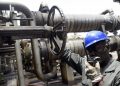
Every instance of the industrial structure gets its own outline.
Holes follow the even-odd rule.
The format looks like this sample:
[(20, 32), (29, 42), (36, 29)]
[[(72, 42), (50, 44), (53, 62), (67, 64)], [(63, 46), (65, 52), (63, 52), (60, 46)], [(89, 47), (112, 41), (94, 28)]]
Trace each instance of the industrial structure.
[[(85, 53), (84, 48), (82, 42), (83, 44), (83, 38), (79, 36), (75, 35), (78, 33), (85, 32), (93, 30), (100, 30), (106, 33), (110, 32), (114, 34), (113, 36), (109, 36), (110, 41), (109, 42), (110, 52), (112, 52), (116, 51), (117, 59), (120, 59), (119, 55), (120, 43), (120, 38), (117, 32), (120, 28), (120, 17), (118, 16), (113, 15), (109, 10), (107, 10), (98, 15), (66, 15), (58, 8), (60, 7), (54, 6), (49, 9), (45, 9), (44, 7), (44, 11), (38, 10), (40, 11), (31, 11), (25, 6), (21, 4), (17, 3), (6, 3), (0, 2), (0, 86), (55, 86), (53, 85), (62, 86), (80, 86), (80, 84), (82, 76), (80, 75), (70, 67), (66, 64), (60, 61), (59, 56), (63, 52), (65, 48), (70, 49), (74, 52), (79, 54), (84, 57)], [(74, 37), (70, 39), (66, 36), (70, 33), (74, 33)], [(56, 50), (60, 50), (57, 53)], [(110, 15), (105, 15), (108, 13)]]

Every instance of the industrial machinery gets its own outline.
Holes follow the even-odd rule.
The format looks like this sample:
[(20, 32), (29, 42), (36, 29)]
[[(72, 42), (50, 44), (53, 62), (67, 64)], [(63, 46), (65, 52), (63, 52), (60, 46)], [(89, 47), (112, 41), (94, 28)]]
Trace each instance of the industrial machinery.
[[(26, 73), (29, 72), (36, 76), (33, 77), (36, 78), (40, 81), (44, 82), (43, 86), (46, 84), (49, 86), (54, 86), (51, 84), (54, 84), (59, 81), (59, 85), (63, 86), (64, 85), (74, 85), (76, 81), (80, 82), (81, 76), (79, 75), (71, 68), (66, 64), (61, 62), (59, 58), (59, 55), (63, 53), (65, 48), (71, 49), (74, 52), (79, 54), (83, 57), (85, 55), (84, 48), (82, 44), (83, 40), (81, 38), (70, 40), (67, 39), (67, 34), (72, 32), (75, 33), (82, 32), (86, 32), (92, 30), (100, 30), (105, 32), (108, 31), (114, 33), (120, 28), (120, 20), (119, 16), (102, 14), (98, 15), (65, 15), (57, 6), (53, 6), (47, 13), (43, 13), (40, 11), (31, 11), (25, 6), (21, 4), (17, 3), (6, 3), (0, 2), (0, 73), (1, 79), (0, 79), (3, 83), (9, 81), (8, 76), (10, 74), (14, 72), (15, 75), (19, 75), (16, 78), (18, 86), (26, 86), (26, 79), (28, 80), (27, 86), (34, 86), (26, 76)], [(119, 36), (115, 34), (114, 36), (110, 37), (109, 45), (111, 53), (113, 51), (119, 51), (120, 45), (120, 40)]]

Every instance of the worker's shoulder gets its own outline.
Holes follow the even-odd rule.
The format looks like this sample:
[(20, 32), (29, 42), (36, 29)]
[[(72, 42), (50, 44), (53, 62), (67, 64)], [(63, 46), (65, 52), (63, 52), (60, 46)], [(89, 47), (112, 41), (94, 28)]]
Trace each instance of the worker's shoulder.
[(114, 71), (117, 70), (115, 69), (120, 70), (120, 62), (116, 60), (114, 60), (105, 71), (107, 73), (109, 71)]
[(120, 66), (120, 61), (114, 60), (113, 65)]

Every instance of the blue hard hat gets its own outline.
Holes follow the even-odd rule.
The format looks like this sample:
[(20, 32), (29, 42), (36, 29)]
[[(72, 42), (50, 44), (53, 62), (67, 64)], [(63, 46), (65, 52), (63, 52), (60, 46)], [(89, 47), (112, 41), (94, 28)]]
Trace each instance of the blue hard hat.
[(103, 40), (107, 40), (108, 38), (106, 34), (100, 31), (90, 31), (89, 33), (88, 31), (84, 40), (84, 43), (86, 48), (98, 42)]

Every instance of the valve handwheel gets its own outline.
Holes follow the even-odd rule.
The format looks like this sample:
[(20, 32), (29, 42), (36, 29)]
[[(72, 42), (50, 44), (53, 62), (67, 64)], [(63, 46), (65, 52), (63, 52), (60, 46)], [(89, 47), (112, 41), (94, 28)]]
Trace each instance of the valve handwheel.
[[(51, 50), (53, 54), (57, 55), (61, 55), (64, 50), (66, 43), (66, 39), (67, 35), (65, 25), (65, 17), (63, 13), (57, 6), (53, 6), (50, 10), (48, 15), (47, 24), (48, 26), (52, 26), (53, 28), (53, 30), (51, 32), (51, 36), (49, 38), (50, 50)], [(58, 12), (60, 16), (59, 21), (55, 21), (58, 19), (54, 19), (58, 17), (55, 17), (56, 13), (56, 10)]]

